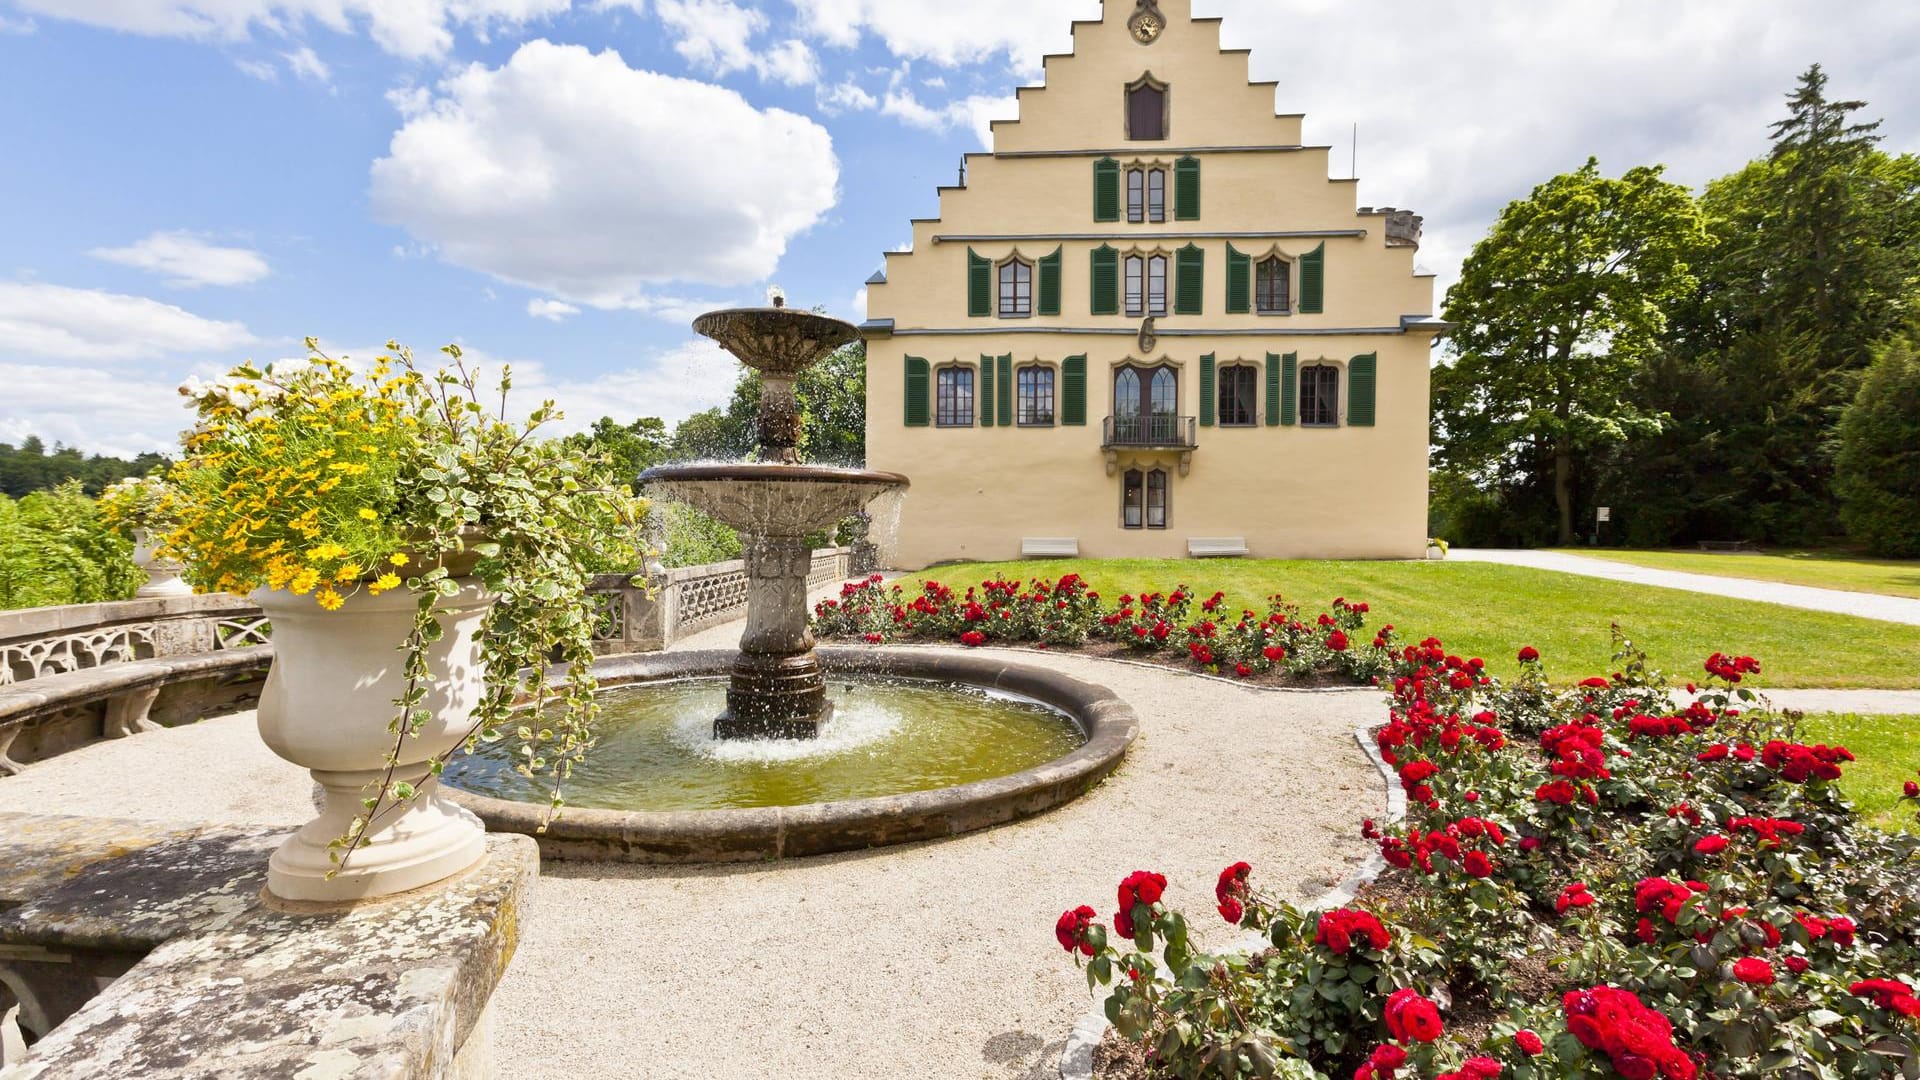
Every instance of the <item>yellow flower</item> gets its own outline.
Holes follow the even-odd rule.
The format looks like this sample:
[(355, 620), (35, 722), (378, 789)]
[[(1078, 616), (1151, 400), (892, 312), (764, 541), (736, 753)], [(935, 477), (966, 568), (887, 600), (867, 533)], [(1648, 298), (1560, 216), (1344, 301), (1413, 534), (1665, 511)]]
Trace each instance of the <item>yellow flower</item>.
[(319, 574), (311, 568), (305, 568), (298, 572), (292, 579), (290, 586), (293, 592), (300, 595), (304, 595), (312, 591), (319, 581)]
[(344, 564), (334, 575), (333, 581), (337, 583), (346, 583), (355, 580), (361, 573), (360, 568), (351, 563)]
[(338, 610), (344, 603), (344, 598), (331, 587), (327, 587), (320, 590), (316, 595), (316, 600), (323, 609), (330, 611)]
[(397, 553), (390, 556), (388, 562), (395, 567), (403, 567), (409, 564), (409, 557), (403, 553)]
[(358, 511), (358, 516), (362, 519), (370, 522), (378, 520), (379, 515), (378, 512), (370, 508), (363, 508)]

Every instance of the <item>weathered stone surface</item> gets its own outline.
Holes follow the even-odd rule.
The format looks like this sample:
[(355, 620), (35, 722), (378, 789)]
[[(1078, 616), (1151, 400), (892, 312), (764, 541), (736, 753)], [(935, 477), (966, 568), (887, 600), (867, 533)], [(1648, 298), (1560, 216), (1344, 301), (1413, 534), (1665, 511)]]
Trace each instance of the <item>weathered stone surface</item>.
[(180, 828), (138, 822), (0, 814), (0, 955), (85, 958), (146, 953), (132, 969), (38, 1042), (23, 1062), (0, 1072), (0, 1080), (191, 1078), (344, 1080), (465, 1076), (486, 1059), (484, 1009), (517, 944), (519, 905), (539, 866), (534, 844), (524, 837), (489, 837), (487, 861), (453, 883), (367, 905), (336, 909), (282, 904), (262, 895), (267, 856), (283, 837), (279, 830), (215, 826)]

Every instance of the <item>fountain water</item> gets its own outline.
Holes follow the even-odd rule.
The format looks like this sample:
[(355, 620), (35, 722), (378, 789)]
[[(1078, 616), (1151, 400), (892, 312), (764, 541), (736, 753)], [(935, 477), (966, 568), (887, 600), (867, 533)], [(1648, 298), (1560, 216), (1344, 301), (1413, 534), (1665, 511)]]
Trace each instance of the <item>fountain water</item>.
[(716, 739), (813, 739), (832, 712), (807, 616), (807, 576), (812, 561), (807, 535), (829, 528), (881, 496), (908, 488), (908, 479), (895, 473), (813, 467), (798, 463), (802, 420), (793, 385), (799, 376), (829, 353), (858, 339), (858, 330), (846, 322), (785, 307), (777, 295), (772, 307), (715, 311), (695, 320), (694, 330), (716, 341), (763, 377), (758, 419), (761, 464), (662, 466), (642, 474), (643, 485), (700, 509), (742, 533), (749, 580), (747, 623), (730, 675), (725, 711), (713, 722)]

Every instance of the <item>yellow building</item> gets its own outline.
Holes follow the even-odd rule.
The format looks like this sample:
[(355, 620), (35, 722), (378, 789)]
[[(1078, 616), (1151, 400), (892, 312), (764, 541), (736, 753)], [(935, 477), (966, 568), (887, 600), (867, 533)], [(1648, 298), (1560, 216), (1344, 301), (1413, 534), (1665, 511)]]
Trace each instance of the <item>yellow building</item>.
[(1405, 210), (1357, 208), (1354, 181), (1328, 179), (1330, 147), (1301, 146), (1301, 116), (1274, 114), (1275, 83), (1249, 83), (1247, 52), (1221, 49), (1219, 19), (1192, 18), (1188, 0), (1105, 0), (1102, 20), (1074, 23), (1074, 52), (1046, 58), (1044, 85), (1018, 90), (1019, 119), (994, 123), (994, 151), (969, 156), (963, 185), (939, 189), (939, 217), (914, 220), (911, 251), (888, 253), (886, 269), (868, 282), (868, 466), (911, 476), (892, 561), (910, 569), (949, 559), (1005, 559), (1044, 554), (1125, 557), (1249, 554), (1258, 557), (1419, 558), (1426, 552), (1430, 347), (1446, 325), (1433, 317), (1433, 281), (1413, 267), (1421, 220)]

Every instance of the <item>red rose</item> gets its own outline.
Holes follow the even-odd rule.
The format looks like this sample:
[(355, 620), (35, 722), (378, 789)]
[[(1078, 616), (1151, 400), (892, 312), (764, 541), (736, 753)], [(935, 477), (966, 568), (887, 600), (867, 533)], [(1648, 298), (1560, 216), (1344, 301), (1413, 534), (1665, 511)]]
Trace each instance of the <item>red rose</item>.
[(1472, 1080), (1493, 1080), (1503, 1072), (1503, 1065), (1495, 1059), (1484, 1056), (1474, 1056), (1463, 1062), (1459, 1074)]
[(1532, 646), (1522, 647), (1518, 654), (1518, 662), (1525, 663), (1537, 662), (1540, 656), (1539, 652)]
[(1412, 989), (1401, 989), (1390, 995), (1385, 1007), (1385, 1023), (1395, 1040), (1404, 1044), (1413, 1041), (1428, 1043), (1436, 1042), (1445, 1030), (1436, 1004)]
[(962, 644), (968, 647), (978, 647), (984, 645), (987, 639), (983, 632), (976, 630), (970, 630), (961, 635), (960, 640)]
[(1056, 924), (1056, 937), (1063, 948), (1070, 953), (1079, 952), (1092, 957), (1096, 951), (1087, 937), (1087, 931), (1097, 918), (1097, 912), (1089, 906), (1082, 905), (1077, 908), (1063, 912)]
[(1783, 961), (1788, 970), (1796, 975), (1805, 973), (1809, 967), (1809, 962), (1806, 958), (1799, 956), (1787, 956)]
[(1735, 962), (1732, 969), (1735, 978), (1740, 982), (1751, 985), (1768, 985), (1774, 983), (1774, 972), (1772, 966), (1765, 960), (1755, 957), (1744, 957)]
[(1144, 871), (1135, 871), (1122, 880), (1118, 888), (1118, 906), (1114, 919), (1115, 928), (1123, 937), (1132, 938), (1136, 936), (1132, 913), (1135, 903), (1151, 905), (1161, 899), (1167, 880), (1160, 874)]
[(1595, 689), (1607, 689), (1612, 685), (1610, 680), (1603, 677), (1591, 677), (1581, 681), (1580, 686), (1584, 688)]
[(1328, 649), (1335, 652), (1342, 652), (1347, 650), (1350, 644), (1347, 635), (1339, 630), (1335, 630), (1328, 637), (1326, 643)]
[(1725, 850), (1729, 845), (1729, 839), (1723, 835), (1713, 835), (1702, 838), (1694, 846), (1694, 851), (1699, 854), (1708, 855), (1717, 854)]
[(1528, 1029), (1522, 1029), (1514, 1034), (1514, 1042), (1524, 1055), (1531, 1057), (1537, 1056), (1544, 1052), (1545, 1046), (1544, 1042), (1538, 1034)]
[(1470, 851), (1465, 854), (1463, 862), (1463, 868), (1471, 877), (1485, 879), (1493, 874), (1493, 865), (1488, 857), (1484, 853), (1477, 851)]
[(1903, 790), (1906, 798), (1920, 798), (1920, 783), (1910, 780), (1905, 782)]

